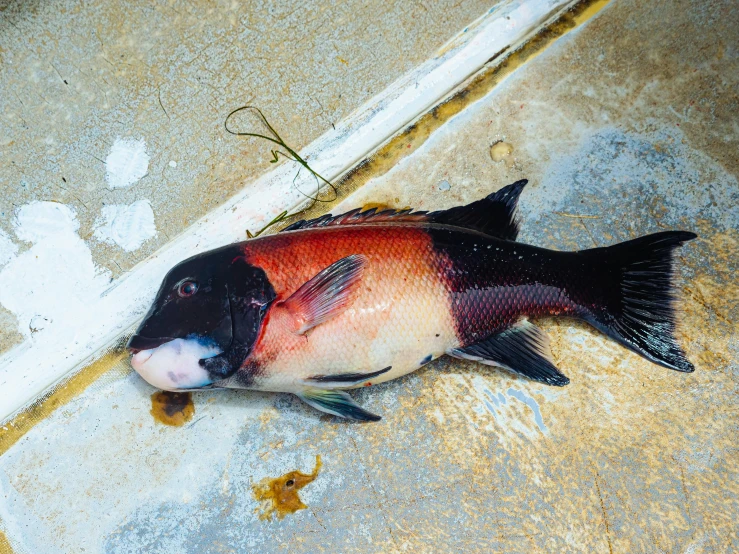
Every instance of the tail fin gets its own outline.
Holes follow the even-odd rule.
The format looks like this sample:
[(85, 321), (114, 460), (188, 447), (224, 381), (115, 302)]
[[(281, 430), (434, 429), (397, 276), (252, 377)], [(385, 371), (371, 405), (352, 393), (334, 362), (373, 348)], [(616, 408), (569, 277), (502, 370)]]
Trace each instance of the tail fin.
[(658, 364), (678, 371), (693, 372), (694, 367), (678, 344), (674, 336), (676, 322), (674, 304), (672, 253), (675, 248), (697, 237), (694, 233), (682, 231), (668, 231), (642, 237), (609, 247), (582, 251), (584, 255), (592, 257), (599, 277), (604, 276), (603, 284), (608, 288), (604, 304), (591, 310), (585, 317), (587, 321), (628, 348)]

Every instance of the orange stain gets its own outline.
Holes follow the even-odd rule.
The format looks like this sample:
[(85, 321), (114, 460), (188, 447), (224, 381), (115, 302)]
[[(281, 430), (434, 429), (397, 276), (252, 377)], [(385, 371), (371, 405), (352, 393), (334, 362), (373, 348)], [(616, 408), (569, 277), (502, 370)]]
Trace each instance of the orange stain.
[(155, 393), (151, 397), (151, 401), (152, 407), (150, 412), (154, 419), (166, 425), (173, 426), (182, 426), (193, 418), (195, 411), (191, 393), (188, 392), (178, 393), (166, 391), (160, 391)]
[(315, 480), (322, 466), (321, 457), (317, 454), (315, 467), (312, 473), (306, 474), (299, 471), (292, 471), (276, 478), (265, 478), (260, 483), (253, 485), (254, 498), (262, 503), (260, 519), (267, 520), (271, 519), (273, 514), (280, 520), (286, 515), (307, 508), (298, 495), (298, 491)]

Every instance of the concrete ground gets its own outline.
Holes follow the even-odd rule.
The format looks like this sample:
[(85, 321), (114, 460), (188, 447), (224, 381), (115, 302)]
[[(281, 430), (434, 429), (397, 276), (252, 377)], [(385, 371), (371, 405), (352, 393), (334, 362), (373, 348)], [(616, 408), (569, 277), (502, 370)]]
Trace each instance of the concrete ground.
[[(79, 4), (62, 0), (46, 1), (0, 2), (0, 110), (4, 115), (0, 134), (0, 266), (29, 247), (29, 238), (18, 233), (14, 219), (19, 209), (36, 201), (53, 201), (72, 209), (79, 228), (74, 230), (90, 250), (97, 272), (116, 278), (269, 168), (269, 146), (226, 134), (222, 125), (230, 111), (250, 102), (260, 107), (291, 146), (299, 150), (412, 68), (433, 56), (443, 44), (498, 2), (492, 0), (369, 3), (353, 0), (334, 4), (312, 0), (301, 2), (86, 2)], [(149, 159), (138, 179), (129, 182), (106, 179), (106, 162), (118, 143)], [(20, 342), (28, 331), (0, 301), (0, 352)], [(116, 222), (132, 221), (134, 241), (124, 239), (131, 227), (110, 228), (121, 208), (128, 208)]]
[[(521, 198), (522, 242), (560, 249), (599, 247), (662, 229), (690, 229), (700, 236), (677, 254), (677, 281), (683, 311), (678, 335), (697, 371), (685, 375), (653, 365), (585, 326), (568, 321), (539, 321), (551, 338), (556, 363), (573, 381), (565, 388), (549, 388), (482, 365), (443, 358), (407, 377), (353, 393), (362, 405), (384, 417), (378, 424), (352, 424), (319, 414), (292, 397), (232, 391), (195, 394), (194, 418), (183, 427), (164, 427), (150, 416), (152, 388), (124, 368), (109, 373), (25, 435), (0, 458), (0, 516), (7, 540), (20, 552), (258, 552), (730, 552), (739, 550), (739, 457), (737, 453), (739, 374), (737, 251), (739, 244), (739, 97), (739, 13), (732, 2), (614, 0), (585, 26), (569, 33), (431, 136), (426, 143), (383, 175), (368, 182), (333, 211), (370, 202), (435, 210), (475, 199), (521, 177), (531, 179)], [(308, 508), (279, 519), (263, 520), (252, 487), (263, 479), (313, 469), (318, 454), (324, 464), (317, 478), (299, 493)], [(493, 162), (489, 148), (500, 139), (513, 147), (511, 154)]]

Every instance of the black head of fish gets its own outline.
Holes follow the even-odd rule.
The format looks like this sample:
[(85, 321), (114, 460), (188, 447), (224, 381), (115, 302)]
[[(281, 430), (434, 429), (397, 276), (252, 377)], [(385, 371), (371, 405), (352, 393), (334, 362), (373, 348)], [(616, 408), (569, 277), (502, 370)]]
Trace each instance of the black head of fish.
[[(210, 345), (225, 355), (235, 349), (246, 355), (257, 339), (265, 309), (276, 296), (263, 270), (247, 263), (240, 245), (231, 245), (192, 257), (176, 265), (165, 277), (154, 302), (144, 320), (126, 346), (133, 351), (151, 350), (176, 339), (194, 339)], [(224, 378), (226, 373), (236, 371), (237, 367), (223, 368), (217, 378)], [(232, 361), (233, 355), (223, 357)]]

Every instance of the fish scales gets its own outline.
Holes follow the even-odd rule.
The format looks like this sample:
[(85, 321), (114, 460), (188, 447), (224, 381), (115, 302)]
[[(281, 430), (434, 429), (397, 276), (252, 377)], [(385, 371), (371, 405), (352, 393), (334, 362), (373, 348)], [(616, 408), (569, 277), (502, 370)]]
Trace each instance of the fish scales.
[(268, 236), (245, 244), (244, 253), (248, 262), (262, 267), (275, 288), (278, 302), (287, 298), (322, 269), (349, 255), (362, 254), (367, 260), (352, 305), (342, 313), (304, 335), (297, 335), (283, 322), (290, 316), (278, 307), (269, 314), (264, 330), (245, 369), (237, 378), (242, 383), (253, 382), (269, 390), (290, 391), (297, 382), (314, 374), (337, 374), (351, 372), (371, 372), (391, 365), (391, 371), (371, 381), (377, 384), (417, 369), (426, 355), (441, 356), (450, 345), (457, 345), (454, 320), (450, 312), (449, 297), (438, 271), (444, 255), (435, 249), (430, 236), (423, 228), (394, 224), (387, 226), (330, 227)]

